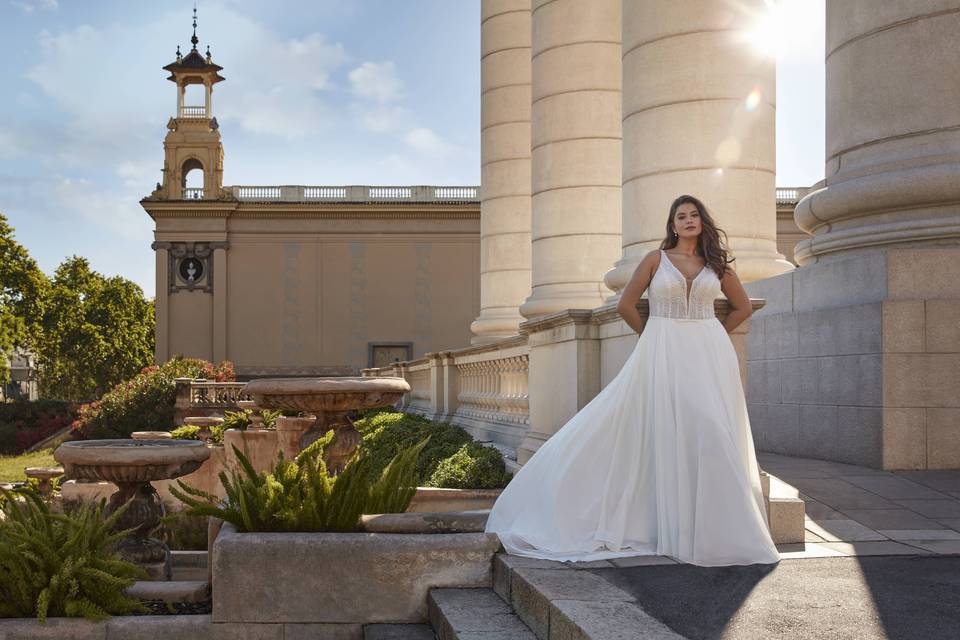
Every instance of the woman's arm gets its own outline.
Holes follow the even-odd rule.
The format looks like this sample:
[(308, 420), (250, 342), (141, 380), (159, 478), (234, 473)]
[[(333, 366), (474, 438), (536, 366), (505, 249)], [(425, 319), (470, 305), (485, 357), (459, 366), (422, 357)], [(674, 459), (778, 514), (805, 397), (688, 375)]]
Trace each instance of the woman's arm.
[(724, 327), (729, 334), (745, 320), (751, 316), (753, 312), (749, 297), (736, 274), (732, 269), (728, 268), (724, 276), (721, 280), (721, 289), (725, 295), (732, 309), (723, 322)]
[(634, 331), (641, 334), (644, 324), (636, 305), (647, 288), (659, 264), (660, 256), (659, 251), (651, 251), (643, 259), (636, 268), (629, 282), (623, 290), (617, 306), (618, 313)]

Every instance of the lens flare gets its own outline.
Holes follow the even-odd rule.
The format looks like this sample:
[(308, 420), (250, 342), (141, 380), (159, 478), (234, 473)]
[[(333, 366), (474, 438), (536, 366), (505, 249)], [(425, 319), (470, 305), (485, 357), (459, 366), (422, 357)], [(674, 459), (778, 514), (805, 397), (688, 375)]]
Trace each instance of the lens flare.
[(759, 87), (755, 87), (748, 95), (744, 103), (747, 111), (754, 111), (759, 106), (762, 96), (762, 92)]

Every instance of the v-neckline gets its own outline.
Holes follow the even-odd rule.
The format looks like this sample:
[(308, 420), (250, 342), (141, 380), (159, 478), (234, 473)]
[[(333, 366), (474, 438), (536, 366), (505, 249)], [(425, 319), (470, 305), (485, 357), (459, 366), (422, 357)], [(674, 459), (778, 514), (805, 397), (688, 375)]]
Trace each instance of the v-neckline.
[(665, 250), (661, 249), (661, 253), (666, 260), (681, 278), (683, 282), (686, 294), (685, 299), (686, 306), (689, 307), (689, 299), (693, 286), (707, 267), (706, 263), (690, 281), (687, 287), (687, 278), (683, 273), (671, 260)]

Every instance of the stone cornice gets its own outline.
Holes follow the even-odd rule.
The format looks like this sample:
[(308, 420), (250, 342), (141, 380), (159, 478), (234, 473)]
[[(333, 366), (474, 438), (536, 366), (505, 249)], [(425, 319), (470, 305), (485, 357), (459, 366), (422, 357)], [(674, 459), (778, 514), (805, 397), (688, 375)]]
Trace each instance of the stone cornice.
[(349, 220), (472, 220), (480, 218), (480, 206), (478, 202), (392, 202), (388, 203), (372, 202), (351, 203), (347, 202), (323, 203), (258, 203), (210, 201), (164, 201), (145, 199), (140, 203), (153, 219), (192, 218), (288, 219)]

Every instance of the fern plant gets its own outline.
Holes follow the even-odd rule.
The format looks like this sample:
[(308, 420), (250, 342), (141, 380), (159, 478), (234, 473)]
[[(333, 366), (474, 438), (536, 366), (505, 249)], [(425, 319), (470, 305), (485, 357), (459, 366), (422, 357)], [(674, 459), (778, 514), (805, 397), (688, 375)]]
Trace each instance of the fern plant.
[(178, 480), (179, 489), (171, 486), (171, 493), (186, 505), (190, 515), (218, 517), (233, 524), (242, 532), (263, 532), (356, 531), (360, 529), (360, 516), (365, 513), (382, 513), (403, 512), (417, 490), (417, 460), (428, 439), (399, 452), (379, 474), (373, 473), (372, 458), (355, 455), (338, 476), (330, 477), (323, 459), (323, 448), (332, 440), (333, 430), (301, 452), (294, 461), (285, 460), (281, 453), (272, 471), (256, 472), (246, 457), (234, 446), (241, 469), (219, 474), (227, 497), (221, 499)]
[(104, 502), (80, 507), (69, 515), (53, 513), (40, 496), (32, 489), (17, 489), (12, 492), (1, 490), (6, 499), (0, 524), (0, 617), (36, 617), (43, 623), (47, 617), (61, 616), (100, 619), (115, 615), (146, 611), (139, 600), (125, 595), (123, 590), (148, 575), (142, 568), (117, 558), (113, 548), (129, 531), (114, 532), (113, 527), (126, 508), (122, 507), (108, 517), (103, 517)]

